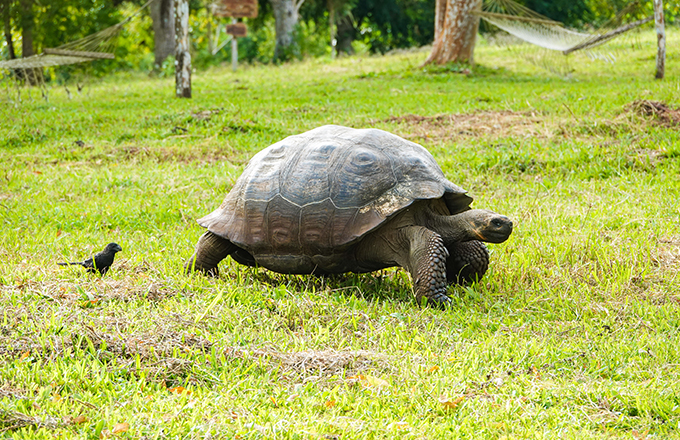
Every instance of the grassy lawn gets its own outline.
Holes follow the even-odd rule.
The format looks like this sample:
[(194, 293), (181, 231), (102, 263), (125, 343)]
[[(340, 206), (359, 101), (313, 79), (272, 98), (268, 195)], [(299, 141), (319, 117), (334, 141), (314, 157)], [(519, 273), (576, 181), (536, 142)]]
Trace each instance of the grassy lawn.
[[(309, 60), (282, 66), (244, 66), (235, 74), (227, 67), (194, 73), (193, 100), (174, 99), (174, 80), (123, 74), (89, 82), (80, 94), (50, 87), (48, 101), (23, 89), (20, 104), (13, 88), (3, 87), (0, 98), (0, 438), (275, 438), (279, 439), (466, 438), (493, 439), (530, 438), (680, 438), (680, 112), (680, 33), (671, 29), (665, 80), (654, 80), (654, 45), (626, 50), (615, 65), (572, 58), (570, 77), (559, 77), (531, 65), (508, 48), (479, 44), (476, 67), (468, 75), (446, 67), (420, 67), (428, 52), (418, 51), (383, 56)], [(219, 279), (182, 275), (181, 269), (203, 230), (194, 221), (218, 206), (253, 153), (282, 138), (328, 123), (384, 129), (421, 144), (433, 153), (449, 179), (470, 191), (474, 207), (490, 209), (513, 218), (516, 228), (508, 242), (491, 247), (491, 269), (479, 284), (449, 289), (454, 305), (446, 311), (420, 307), (413, 300), (409, 275), (402, 270), (323, 278), (281, 275), (224, 260)], [(64, 268), (55, 263), (85, 258), (113, 240), (124, 248), (105, 277), (85, 274), (79, 266)]]

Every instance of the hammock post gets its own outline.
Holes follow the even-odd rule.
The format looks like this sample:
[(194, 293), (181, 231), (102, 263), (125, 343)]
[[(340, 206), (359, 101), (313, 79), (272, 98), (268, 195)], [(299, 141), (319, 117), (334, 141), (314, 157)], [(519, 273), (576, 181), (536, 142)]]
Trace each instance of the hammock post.
[(663, 79), (665, 72), (665, 28), (663, 6), (663, 0), (653, 0), (656, 34), (657, 32), (658, 49), (656, 59), (656, 79)]
[(176, 31), (175, 40), (175, 69), (176, 91), (176, 97), (181, 98), (191, 98), (191, 59), (189, 43), (189, 7), (188, 0), (174, 0), (175, 14), (175, 27)]

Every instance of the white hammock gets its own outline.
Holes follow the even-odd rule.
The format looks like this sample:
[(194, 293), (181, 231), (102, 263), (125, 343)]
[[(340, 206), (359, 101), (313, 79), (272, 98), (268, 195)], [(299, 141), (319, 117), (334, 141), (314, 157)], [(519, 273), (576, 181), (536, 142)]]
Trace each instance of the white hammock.
[(566, 28), (560, 23), (543, 16), (511, 0), (486, 0), (483, 5), (482, 10), (477, 12), (481, 18), (514, 36), (522, 40), (543, 48), (563, 52), (565, 55), (580, 49), (588, 49), (605, 43), (613, 38), (650, 21), (654, 18), (650, 17), (608, 30), (601, 30), (592, 34), (574, 31)]
[(75, 41), (53, 48), (45, 48), (41, 54), (10, 60), (0, 61), (0, 69), (29, 69), (81, 63), (98, 59), (114, 59), (113, 50), (116, 44), (116, 40), (122, 27), (130, 21), (152, 2), (157, 0), (149, 0), (144, 5), (121, 22), (96, 33)]

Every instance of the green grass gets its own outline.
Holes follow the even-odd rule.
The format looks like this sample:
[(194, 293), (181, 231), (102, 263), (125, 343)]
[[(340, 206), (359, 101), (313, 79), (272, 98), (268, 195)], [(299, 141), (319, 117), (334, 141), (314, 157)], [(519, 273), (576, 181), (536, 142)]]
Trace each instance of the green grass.
[[(468, 76), (455, 67), (419, 67), (428, 53), (420, 51), (373, 57), (309, 60), (282, 66), (245, 66), (233, 74), (227, 67), (194, 74), (192, 100), (173, 99), (173, 81), (130, 74), (93, 81), (69, 99), (61, 87), (50, 88), (47, 102), (35, 91), (2, 90), (0, 101), (0, 435), (9, 438), (274, 438), (286, 439), (457, 438), (680, 438), (680, 131), (659, 116), (639, 114), (629, 104), (645, 99), (680, 107), (679, 34), (671, 29), (665, 81), (654, 80), (654, 49), (648, 45), (632, 50), (615, 65), (573, 60), (571, 78), (559, 77), (533, 67), (507, 49), (481, 44), (476, 54), (478, 64)], [(194, 220), (217, 207), (253, 154), (278, 139), (328, 123), (381, 128), (421, 143), (434, 154), (447, 176), (475, 196), (474, 205), (511, 216), (517, 227), (507, 243), (491, 246), (492, 266), (483, 280), (473, 286), (450, 288), (453, 306), (445, 311), (418, 307), (413, 300), (410, 279), (403, 270), (325, 278), (281, 275), (224, 261), (220, 279), (181, 275), (181, 267), (202, 232)], [(111, 240), (124, 248), (104, 279), (55, 264), (97, 252)]]

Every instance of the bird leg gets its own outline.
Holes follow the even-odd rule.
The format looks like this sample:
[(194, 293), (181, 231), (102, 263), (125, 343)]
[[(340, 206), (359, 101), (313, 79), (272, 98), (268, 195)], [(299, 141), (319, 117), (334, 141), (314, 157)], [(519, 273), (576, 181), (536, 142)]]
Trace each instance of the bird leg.
[(488, 269), (489, 261), (489, 253), (485, 245), (481, 242), (476, 240), (466, 242), (452, 243), (446, 246), (449, 252), (449, 257), (446, 264), (447, 280), (448, 284), (458, 284), (462, 285), (474, 282), (480, 280)]
[(195, 271), (199, 271), (211, 276), (217, 277), (219, 274), (218, 267), (218, 263), (239, 248), (230, 241), (208, 231), (207, 231), (199, 238), (194, 255), (184, 264), (185, 273), (190, 273)]

